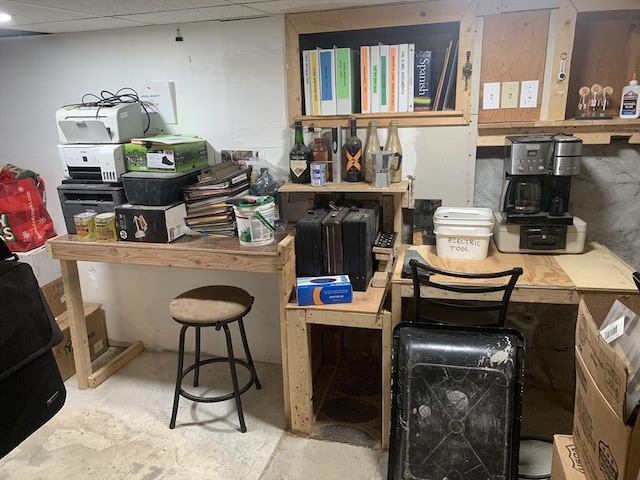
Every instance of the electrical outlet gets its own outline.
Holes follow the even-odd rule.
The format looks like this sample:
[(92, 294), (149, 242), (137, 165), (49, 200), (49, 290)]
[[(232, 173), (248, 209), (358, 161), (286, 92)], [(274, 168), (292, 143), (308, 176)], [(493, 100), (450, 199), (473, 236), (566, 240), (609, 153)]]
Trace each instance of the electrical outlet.
[(483, 86), (483, 103), (482, 107), (484, 110), (495, 109), (500, 109), (500, 82), (492, 82), (490, 83), (485, 83)]
[(537, 106), (538, 92), (538, 88), (539, 80), (534, 80), (532, 81), (523, 81), (522, 83), (520, 99), (520, 108), (534, 108)]
[(505, 82), (502, 84), (501, 103), (501, 108), (506, 109), (518, 108), (518, 91), (520, 86), (519, 82)]

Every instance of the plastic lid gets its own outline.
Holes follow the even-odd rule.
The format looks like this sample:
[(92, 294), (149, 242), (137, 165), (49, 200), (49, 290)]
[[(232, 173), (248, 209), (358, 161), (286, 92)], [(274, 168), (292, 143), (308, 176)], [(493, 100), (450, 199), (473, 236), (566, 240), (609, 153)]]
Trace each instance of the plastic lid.
[(634, 71), (632, 78), (630, 82), (630, 85), (636, 85), (638, 84), (637, 75)]

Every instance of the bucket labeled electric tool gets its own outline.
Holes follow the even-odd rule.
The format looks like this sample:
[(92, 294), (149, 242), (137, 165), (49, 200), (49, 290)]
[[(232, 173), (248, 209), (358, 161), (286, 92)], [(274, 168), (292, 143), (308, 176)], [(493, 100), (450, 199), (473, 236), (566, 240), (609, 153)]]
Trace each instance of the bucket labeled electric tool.
[(246, 246), (262, 246), (267, 245), (273, 242), (275, 238), (275, 205), (273, 196), (249, 196), (244, 198), (239, 202), (234, 205), (234, 210), (240, 244)]

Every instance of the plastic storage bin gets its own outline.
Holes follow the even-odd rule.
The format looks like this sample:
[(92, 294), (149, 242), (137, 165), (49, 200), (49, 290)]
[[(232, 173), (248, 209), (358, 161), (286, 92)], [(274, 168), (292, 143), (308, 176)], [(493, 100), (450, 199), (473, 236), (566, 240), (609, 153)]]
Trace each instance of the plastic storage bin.
[(493, 231), (494, 218), (491, 210), (487, 208), (463, 208), (439, 207), (434, 214), (433, 218), (437, 255), (444, 258), (453, 258), (471, 260), (481, 260), (486, 258), (489, 244)]

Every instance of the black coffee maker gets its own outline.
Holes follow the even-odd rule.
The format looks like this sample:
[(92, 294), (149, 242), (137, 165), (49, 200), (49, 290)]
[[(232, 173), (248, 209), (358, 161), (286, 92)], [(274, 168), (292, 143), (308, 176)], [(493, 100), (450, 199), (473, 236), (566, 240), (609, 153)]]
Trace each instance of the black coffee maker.
[(545, 135), (527, 136), (511, 136), (506, 138), (506, 148), (504, 168), (504, 181), (500, 206), (504, 219), (508, 223), (526, 225), (546, 224), (551, 225), (573, 225), (573, 217), (568, 211), (571, 181), (571, 177), (579, 173), (582, 140), (569, 135), (559, 134), (552, 136)]
[(583, 250), (586, 224), (580, 219), (570, 214), (568, 210), (572, 176), (579, 174), (582, 140), (570, 135), (558, 134), (553, 135), (511, 136), (506, 138), (504, 169), (504, 180), (500, 204), (500, 213), (495, 215), (497, 221), (494, 230), (494, 239), (499, 250), (505, 252), (519, 252), (552, 251), (563, 253), (575, 253)]

